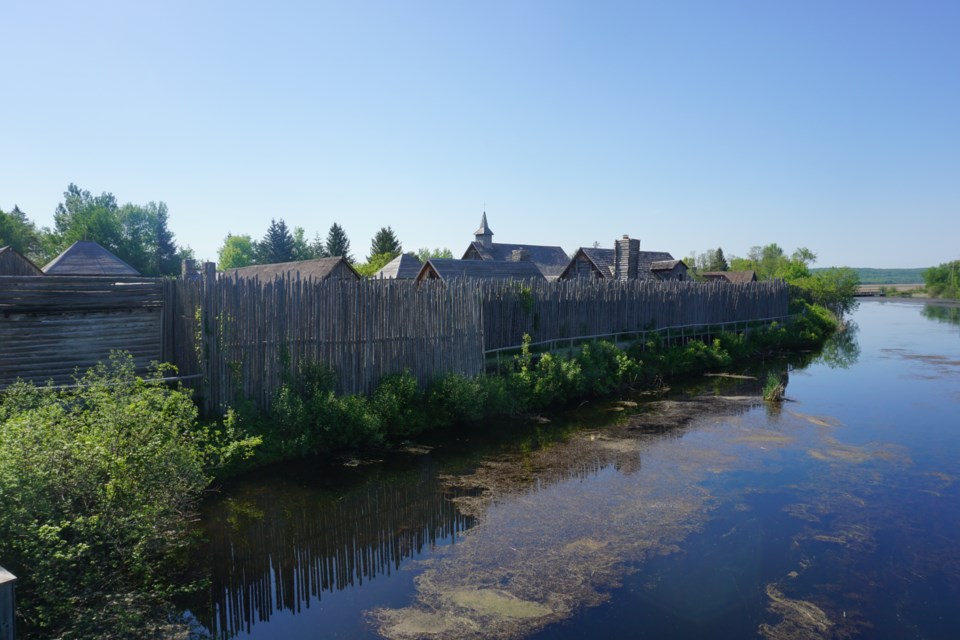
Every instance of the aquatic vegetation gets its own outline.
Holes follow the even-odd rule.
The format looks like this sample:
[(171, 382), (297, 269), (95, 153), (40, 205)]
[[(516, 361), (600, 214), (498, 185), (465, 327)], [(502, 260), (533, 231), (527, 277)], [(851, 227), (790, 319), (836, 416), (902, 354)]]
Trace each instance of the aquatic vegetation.
[[(627, 424), (598, 431), (584, 431), (548, 448), (488, 460), (469, 475), (443, 477), (443, 481), (461, 495), (453, 499), (460, 511), (478, 519), (479, 524), (454, 545), (421, 565), (415, 601), (409, 607), (376, 609), (368, 614), (380, 635), (397, 640), (420, 638), (515, 638), (568, 617), (582, 607), (600, 604), (628, 573), (648, 557), (675, 552), (684, 538), (702, 526), (714, 500), (701, 483), (708, 474), (733, 467), (738, 461), (727, 452), (708, 446), (669, 447), (685, 425), (711, 410), (734, 415), (748, 405), (703, 398), (686, 402), (655, 401), (659, 410), (632, 415)], [(662, 436), (636, 425), (662, 413), (666, 409), (675, 430)], [(618, 469), (619, 474), (600, 483), (596, 477), (606, 469)]]
[(763, 387), (763, 399), (769, 402), (779, 402), (783, 400), (785, 392), (785, 386), (780, 377), (774, 373), (770, 373)]
[(767, 584), (765, 591), (770, 601), (767, 610), (783, 619), (775, 625), (761, 624), (758, 630), (761, 635), (769, 640), (820, 640), (832, 637), (831, 630), (833, 624), (821, 608), (811, 602), (787, 598), (774, 584)]

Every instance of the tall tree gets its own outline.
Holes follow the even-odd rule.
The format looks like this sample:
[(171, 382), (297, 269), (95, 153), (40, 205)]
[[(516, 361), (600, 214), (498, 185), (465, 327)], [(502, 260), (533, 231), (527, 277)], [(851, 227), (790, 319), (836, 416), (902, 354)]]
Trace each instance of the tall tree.
[(270, 264), (288, 262), (293, 261), (294, 239), (284, 221), (272, 219), (269, 227), (263, 239), (257, 244), (258, 262), (262, 264)]
[(184, 252), (177, 247), (173, 234), (168, 227), (169, 214), (165, 202), (151, 202), (145, 205), (127, 204), (120, 207), (112, 193), (105, 192), (96, 197), (71, 182), (64, 194), (64, 200), (58, 205), (54, 215), (55, 228), (53, 234), (56, 251), (61, 251), (78, 240), (91, 240), (96, 242), (119, 257), (145, 275), (176, 275), (179, 271), (179, 261)]
[(228, 233), (223, 244), (218, 251), (218, 261), (217, 268), (222, 271), (233, 268), (237, 268), (254, 264), (256, 256), (255, 244), (249, 235), (233, 235)]
[(399, 255), (402, 251), (402, 246), (391, 227), (381, 227), (372, 240), (368, 262), (373, 260), (374, 256), (383, 255), (389, 255), (391, 260)]
[(306, 240), (304, 227), (296, 226), (293, 231), (293, 243), (292, 252), (294, 261), (307, 260), (321, 256), (316, 255), (312, 244)]
[(6, 213), (0, 208), (0, 247), (9, 246), (28, 257), (33, 258), (38, 258), (41, 250), (41, 235), (32, 221), (27, 218), (26, 214), (15, 205), (12, 211)]
[(353, 258), (350, 254), (350, 243), (344, 230), (339, 224), (333, 223), (328, 233), (325, 245), (327, 255), (331, 257), (344, 257), (348, 262), (353, 262)]

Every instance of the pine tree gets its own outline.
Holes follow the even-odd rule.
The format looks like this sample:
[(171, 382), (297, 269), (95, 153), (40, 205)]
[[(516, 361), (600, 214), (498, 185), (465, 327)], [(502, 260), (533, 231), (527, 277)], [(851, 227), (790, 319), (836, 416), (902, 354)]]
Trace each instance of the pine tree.
[(288, 262), (293, 260), (294, 239), (282, 218), (278, 221), (271, 219), (271, 223), (264, 238), (257, 244), (258, 262), (262, 264), (268, 264)]
[(729, 267), (728, 263), (723, 253), (722, 248), (718, 247), (714, 256), (715, 267), (714, 271), (727, 271)]
[(343, 228), (338, 223), (333, 223), (330, 229), (327, 237), (325, 246), (326, 252), (330, 257), (343, 257), (349, 262), (353, 263), (353, 258), (350, 254), (350, 243)]
[(388, 254), (391, 260), (399, 255), (402, 251), (402, 247), (391, 227), (387, 226), (380, 229), (375, 235), (372, 241), (368, 261), (379, 255)]

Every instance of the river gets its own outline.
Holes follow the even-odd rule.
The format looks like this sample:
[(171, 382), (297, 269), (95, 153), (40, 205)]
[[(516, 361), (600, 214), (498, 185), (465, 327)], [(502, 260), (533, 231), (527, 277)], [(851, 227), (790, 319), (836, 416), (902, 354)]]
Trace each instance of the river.
[[(254, 473), (232, 483), (205, 505), (202, 524), (207, 541), (196, 560), (197, 572), (210, 585), (186, 604), (197, 627), (211, 635), (235, 638), (510, 638), (567, 639), (600, 636), (642, 638), (955, 638), (960, 623), (960, 308), (908, 300), (868, 300), (855, 313), (851, 330), (820, 353), (789, 362), (753, 363), (732, 377), (712, 376), (671, 391), (585, 405), (541, 423), (507, 421), (434, 436), (380, 460), (350, 460), (325, 467), (308, 461)], [(770, 367), (787, 373), (786, 402), (771, 405), (760, 398), (761, 383)]]

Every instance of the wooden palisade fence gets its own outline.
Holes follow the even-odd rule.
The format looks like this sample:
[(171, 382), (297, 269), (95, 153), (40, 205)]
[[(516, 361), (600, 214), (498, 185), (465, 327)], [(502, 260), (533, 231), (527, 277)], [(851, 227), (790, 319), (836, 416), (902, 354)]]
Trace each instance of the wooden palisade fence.
[(278, 278), (267, 283), (254, 279), (218, 278), (208, 267), (199, 286), (200, 310), (199, 351), (204, 377), (204, 400), (208, 411), (219, 411), (244, 397), (253, 400), (257, 406), (266, 407), (284, 380), (292, 379), (302, 366), (318, 362), (335, 370), (340, 393), (370, 393), (385, 374), (409, 371), (422, 383), (450, 371), (476, 376), (483, 368), (479, 299), (474, 289), (463, 285), (448, 288), (437, 282), (415, 287), (410, 282), (370, 280), (360, 281), (331, 280), (318, 282), (293, 278)]
[(422, 383), (449, 372), (475, 376), (483, 370), (485, 353), (519, 346), (527, 333), (537, 342), (646, 332), (675, 327), (711, 327), (728, 323), (783, 318), (787, 315), (788, 287), (779, 281), (746, 284), (579, 280), (555, 282), (532, 282), (459, 280), (416, 283), (395, 280), (317, 281), (286, 277), (267, 282), (222, 277), (208, 262), (202, 275), (174, 280), (154, 279), (19, 277), (0, 277), (0, 389), (17, 378), (70, 383), (74, 373), (107, 358), (112, 348), (131, 351), (141, 372), (155, 359), (174, 363), (187, 383), (198, 391), (208, 412), (219, 413), (245, 397), (266, 409), (283, 381), (293, 379), (303, 366), (315, 363), (334, 369), (340, 393), (369, 393), (384, 375), (407, 370)]
[(581, 337), (633, 334), (675, 327), (709, 327), (735, 323), (782, 318), (787, 315), (788, 291), (786, 284), (780, 280), (739, 284), (713, 282), (699, 283), (672, 281), (620, 281), (575, 279), (555, 282), (535, 281), (522, 283), (486, 280), (479, 289), (482, 300), (485, 350), (490, 351), (518, 346), (523, 335), (528, 333), (534, 342), (546, 342)]

